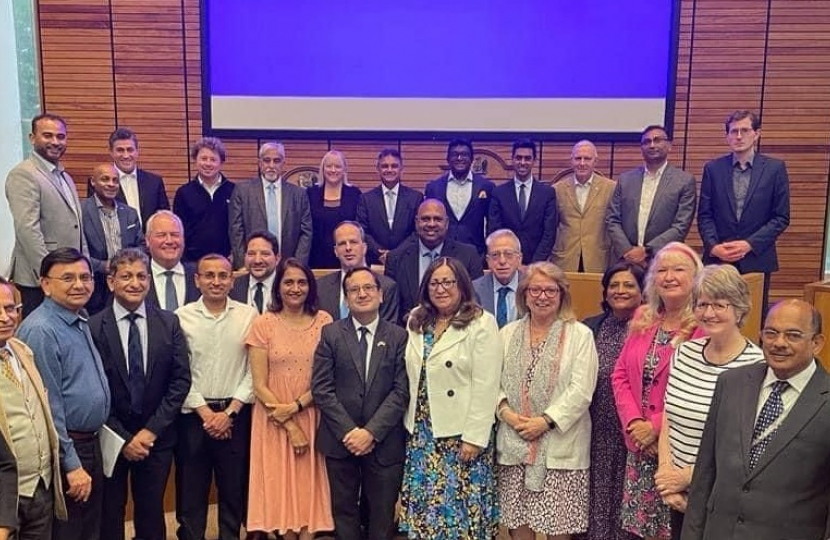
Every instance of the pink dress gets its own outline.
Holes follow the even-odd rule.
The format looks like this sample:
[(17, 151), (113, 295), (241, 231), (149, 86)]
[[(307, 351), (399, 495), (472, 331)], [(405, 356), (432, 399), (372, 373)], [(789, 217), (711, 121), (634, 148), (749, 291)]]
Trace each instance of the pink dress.
[[(331, 508), (330, 490), (326, 472), (324, 456), (314, 451), (319, 412), (313, 405), (294, 416), (310, 444), (309, 450), (301, 455), (295, 455), (286, 431), (269, 420), (265, 406), (256, 399), (252, 419), (249, 497), (247, 529), (253, 531), (279, 531), (281, 535), (288, 530), (299, 531), (306, 526), (310, 532), (334, 530)], [(287, 325), (279, 314), (268, 312), (255, 319), (246, 341), (249, 346), (268, 349), (268, 386), (280, 403), (291, 402), (309, 390), (314, 352), (320, 338), (322, 327), (333, 321), (329, 314), (320, 310), (306, 329), (299, 329)]]

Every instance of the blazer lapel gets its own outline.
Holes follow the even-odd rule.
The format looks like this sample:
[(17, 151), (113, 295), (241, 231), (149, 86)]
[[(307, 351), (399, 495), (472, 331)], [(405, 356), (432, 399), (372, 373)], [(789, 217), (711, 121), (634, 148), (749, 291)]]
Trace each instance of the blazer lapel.
[[(88, 216), (88, 221), (91, 225), (91, 230), (93, 234), (97, 236), (96, 244), (106, 248), (106, 239), (101, 219), (100, 212), (95, 201), (94, 197), (91, 197), (85, 201), (85, 210)], [(122, 227), (122, 238), (123, 236), (123, 226), (119, 215), (119, 222)], [(111, 256), (115, 254), (107, 254)]]
[(357, 331), (352, 322), (351, 316), (344, 320), (344, 324), (341, 325), (341, 331), (343, 332), (346, 343), (355, 368), (359, 375), (359, 380), (364, 381), (364, 388), (366, 383), (365, 376), (365, 358), (360, 358), (360, 347), (357, 335)]
[(744, 204), (744, 210), (750, 208), (750, 201), (760, 182), (763, 175), (763, 171), (766, 164), (766, 159), (761, 155), (756, 153), (751, 171), (750, 181), (747, 192)]
[(456, 344), (464, 339), (466, 334), (460, 330), (450, 326), (443, 334), (440, 339), (435, 342), (430, 354), (430, 357), (435, 356), (444, 351), (451, 348)]
[[(651, 222), (655, 212), (659, 210), (662, 200), (666, 198), (666, 194), (670, 191), (671, 185), (674, 179), (670, 166), (667, 166), (658, 182), (649, 212), (649, 215), (646, 224), (646, 230)], [(649, 238), (647, 234), (644, 237)], [(643, 192), (640, 189), (640, 194)]]
[[(139, 227), (138, 222), (134, 223), (130, 223), (127, 219), (126, 207), (116, 202), (116, 211), (119, 224), (121, 241), (122, 247), (128, 245), (135, 234), (136, 233), (129, 228), (132, 227)], [(108, 254), (111, 256), (114, 254)]]
[(102, 326), (107, 342), (110, 357), (115, 364), (117, 371), (121, 377), (125, 386), (129, 388), (126, 356), (124, 356), (123, 348), (116, 320), (113, 311), (109, 308), (103, 318), (102, 322)]
[(732, 155), (730, 154), (722, 158), (720, 165), (722, 170), (719, 175), (716, 175), (716, 178), (722, 178), (726, 181), (725, 185), (719, 187), (718, 191), (722, 191), (725, 192), (731, 210), (732, 216), (736, 218), (737, 222), (736, 205), (732, 176), (733, 172)]
[[(742, 387), (742, 394), (739, 398), (741, 439), (741, 455), (743, 459), (745, 471), (747, 475), (751, 474), (749, 466), (749, 454), (752, 442), (754, 428), (760, 391), (766, 372), (766, 364), (747, 370), (747, 378), (745, 383)], [(758, 467), (754, 468), (757, 472)]]
[(366, 389), (370, 388), (379, 368), (379, 364), (385, 357), (385, 351), (387, 344), (385, 340), (386, 336), (386, 332), (384, 326), (380, 320), (374, 337), (372, 349), (370, 355), (370, 361), (366, 378), (365, 385)]
[(145, 310), (147, 317), (147, 363), (145, 371), (145, 379), (149, 385), (155, 363), (155, 359), (163, 357), (165, 353), (164, 348), (163, 337), (165, 334), (165, 328), (161, 321), (161, 319), (155, 312), (155, 308), (145, 305)]

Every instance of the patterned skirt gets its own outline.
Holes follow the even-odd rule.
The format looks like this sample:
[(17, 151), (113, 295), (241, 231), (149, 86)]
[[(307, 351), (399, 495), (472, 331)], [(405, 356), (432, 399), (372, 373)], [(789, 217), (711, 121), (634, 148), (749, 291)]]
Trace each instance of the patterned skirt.
[(670, 516), (669, 509), (663, 502), (655, 486), (654, 477), (657, 467), (657, 458), (641, 453), (628, 452), (626, 463), (626, 467), (622, 506), (620, 515), (623, 529), (640, 537), (653, 537), (663, 539), (670, 539)]

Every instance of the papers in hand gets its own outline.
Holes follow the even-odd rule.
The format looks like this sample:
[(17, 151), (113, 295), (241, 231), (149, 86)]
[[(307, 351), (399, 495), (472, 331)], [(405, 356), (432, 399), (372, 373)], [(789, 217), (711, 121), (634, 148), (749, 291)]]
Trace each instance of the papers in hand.
[(122, 437), (105, 424), (99, 432), (99, 442), (102, 454), (103, 468), (104, 475), (108, 478), (112, 477), (113, 472), (117, 461), (126, 442)]

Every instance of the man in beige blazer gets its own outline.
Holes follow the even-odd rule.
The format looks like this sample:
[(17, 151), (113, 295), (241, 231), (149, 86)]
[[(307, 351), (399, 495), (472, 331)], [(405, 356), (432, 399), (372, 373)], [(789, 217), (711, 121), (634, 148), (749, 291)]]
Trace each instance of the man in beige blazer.
[(551, 260), (565, 271), (603, 273), (608, 265), (610, 245), (606, 231), (605, 220), (606, 210), (614, 192), (615, 182), (596, 173), (597, 155), (596, 147), (590, 141), (582, 140), (574, 145), (570, 156), (574, 174), (559, 181), (554, 185), (559, 214), (559, 224)]
[(5, 506), (11, 497), (15, 497), (17, 521), (15, 538), (23, 540), (51, 540), (53, 517), (67, 519), (60, 474), (59, 445), (43, 383), (35, 365), (31, 349), (13, 336), (19, 316), (12, 284), (0, 276), (0, 435), (13, 453), (18, 474), (16, 486), (4, 482), (0, 487), (0, 506)]

